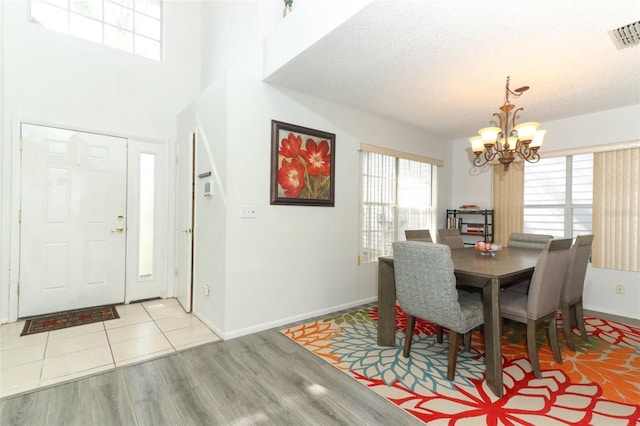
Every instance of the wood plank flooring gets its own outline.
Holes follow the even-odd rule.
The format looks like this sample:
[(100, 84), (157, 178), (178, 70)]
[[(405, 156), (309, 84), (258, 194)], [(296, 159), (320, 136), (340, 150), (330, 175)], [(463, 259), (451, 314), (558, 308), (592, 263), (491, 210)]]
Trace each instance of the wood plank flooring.
[(121, 367), (105, 373), (21, 395), (0, 399), (0, 422), (3, 426), (16, 425), (291, 425), (401, 425), (422, 424), (383, 398), (372, 392), (286, 337), (274, 329), (222, 342), (212, 343), (139, 364)]

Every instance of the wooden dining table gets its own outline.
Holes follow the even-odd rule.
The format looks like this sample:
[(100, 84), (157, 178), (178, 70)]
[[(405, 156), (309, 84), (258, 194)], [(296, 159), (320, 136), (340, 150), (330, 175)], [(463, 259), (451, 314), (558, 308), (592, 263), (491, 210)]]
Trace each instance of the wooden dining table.
[[(520, 248), (504, 248), (493, 256), (487, 256), (472, 248), (451, 249), (451, 252), (457, 283), (482, 289), (484, 313), (484, 330), (486, 377), (488, 387), (499, 397), (503, 395), (501, 337), (501, 321), (499, 309), (499, 300), (501, 287), (529, 278), (533, 273), (540, 251)], [(393, 256), (380, 256), (378, 268), (378, 316), (377, 343), (381, 346), (396, 346), (395, 320), (396, 294), (393, 260)]]

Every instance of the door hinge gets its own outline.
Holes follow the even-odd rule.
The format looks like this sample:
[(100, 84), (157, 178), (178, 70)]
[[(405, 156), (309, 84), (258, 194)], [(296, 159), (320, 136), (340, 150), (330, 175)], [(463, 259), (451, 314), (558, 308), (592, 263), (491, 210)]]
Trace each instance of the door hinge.
[(23, 146), (23, 140), (21, 137), (19, 140), (19, 150), (22, 150)]
[(20, 209), (18, 212), (18, 223), (21, 223), (22, 216), (21, 211)]
[(176, 165), (179, 165), (179, 155), (177, 155), (176, 158)]
[(20, 283), (17, 283), (17, 294), (19, 297), (20, 293)]
[(176, 269), (178, 268), (174, 269), (174, 276), (177, 277), (178, 275), (178, 269)]

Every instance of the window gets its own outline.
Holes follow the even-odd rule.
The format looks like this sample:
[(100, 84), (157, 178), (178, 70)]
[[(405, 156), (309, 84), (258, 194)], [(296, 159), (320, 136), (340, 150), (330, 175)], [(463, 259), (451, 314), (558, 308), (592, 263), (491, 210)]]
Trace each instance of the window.
[(524, 233), (550, 234), (557, 238), (571, 238), (579, 235), (592, 233), (593, 175), (593, 153), (562, 157), (558, 157), (543, 159), (537, 163), (525, 165), (524, 176)]
[(433, 176), (436, 169), (430, 164), (362, 150), (362, 227), (360, 259), (362, 263), (377, 261), (378, 256), (392, 254), (392, 241), (405, 240), (404, 229), (431, 229), (433, 221)]
[(154, 213), (155, 201), (155, 158), (154, 154), (144, 153), (140, 153), (140, 172), (139, 179), (140, 183), (139, 192), (140, 201), (139, 212), (139, 231), (138, 278), (152, 278), (154, 267)]
[(161, 0), (31, 0), (31, 21), (47, 28), (139, 55), (158, 61), (162, 60), (162, 5)]

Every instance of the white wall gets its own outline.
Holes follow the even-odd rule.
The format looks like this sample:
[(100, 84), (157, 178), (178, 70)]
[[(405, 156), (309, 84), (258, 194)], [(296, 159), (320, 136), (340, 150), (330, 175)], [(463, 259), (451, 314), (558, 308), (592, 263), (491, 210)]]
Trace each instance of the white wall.
[(161, 63), (49, 30), (29, 22), (27, 0), (2, 2), (2, 87), (1, 98), (3, 115), (1, 124), (2, 174), (1, 249), (0, 318), (6, 320), (12, 307), (16, 307), (14, 293), (8, 289), (15, 285), (17, 278), (16, 267), (9, 277), (9, 267), (17, 258), (17, 211), (19, 199), (15, 197), (19, 183), (19, 153), (17, 149), (18, 125), (22, 120), (31, 122), (128, 137), (146, 141), (160, 141), (172, 145), (176, 132), (176, 116), (200, 92), (200, 1), (165, 2), (165, 61)]
[[(640, 104), (631, 106), (558, 120), (540, 124), (548, 130), (541, 152), (541, 157), (547, 152), (620, 142), (640, 140)], [(633, 318), (640, 318), (640, 273), (589, 267), (585, 283), (584, 304), (586, 309)], [(458, 206), (465, 203), (474, 203), (486, 208), (492, 206), (491, 181), (491, 169), (477, 169), (470, 164), (471, 156), (468, 139), (459, 139), (452, 143), (454, 169), (452, 206)], [(624, 296), (615, 294), (615, 284), (625, 284), (626, 291)], [(460, 155), (464, 151), (468, 155)]]
[[(215, 153), (219, 144), (226, 144), (227, 199), (226, 219), (219, 218), (222, 210), (210, 209), (207, 220), (226, 220), (226, 239), (221, 243), (213, 233), (201, 234), (197, 229), (195, 237), (199, 247), (208, 246), (206, 257), (196, 257), (196, 275), (212, 267), (213, 253), (225, 252), (224, 281), (222, 291), (224, 305), (215, 307), (202, 293), (198, 283), (194, 292), (199, 316), (206, 318), (226, 339), (297, 320), (374, 300), (377, 296), (376, 263), (358, 266), (359, 145), (363, 142), (440, 159), (449, 157), (448, 144), (422, 131), (322, 100), (269, 85), (246, 75), (230, 72), (228, 78), (226, 140), (211, 136), (209, 132), (220, 132), (219, 123), (212, 115), (203, 113), (203, 106), (217, 101), (208, 97), (220, 96), (220, 90), (207, 90), (193, 105), (192, 116), (197, 115), (207, 130), (206, 139)], [(270, 205), (270, 163), (271, 147), (270, 132), (272, 119), (296, 124), (336, 134), (335, 207), (322, 207)], [(239, 218), (241, 205), (256, 205), (256, 219)], [(220, 318), (216, 309), (224, 309), (224, 318)], [(446, 176), (439, 179), (446, 186)], [(185, 113), (181, 120), (190, 121)]]

